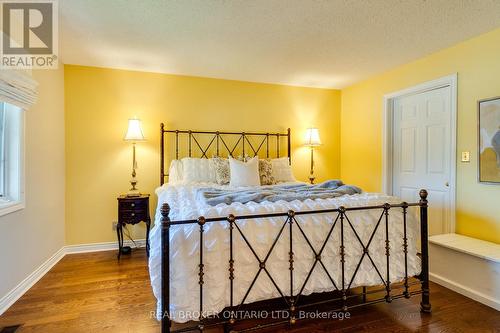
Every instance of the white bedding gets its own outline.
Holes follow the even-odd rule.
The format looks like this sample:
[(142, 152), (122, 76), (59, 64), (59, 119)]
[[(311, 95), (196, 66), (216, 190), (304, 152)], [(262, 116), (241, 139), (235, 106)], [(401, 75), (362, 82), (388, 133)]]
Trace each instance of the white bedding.
[[(158, 203), (155, 220), (150, 236), (151, 249), (149, 263), (150, 276), (154, 294), (158, 300), (156, 313), (160, 316), (161, 274), (160, 207), (166, 201), (171, 207), (170, 220), (196, 219), (200, 216), (211, 217), (227, 216), (231, 213), (237, 216), (277, 212), (314, 210), (336, 208), (340, 206), (350, 207), (402, 202), (396, 198), (380, 194), (368, 193), (337, 198), (286, 202), (270, 202), (209, 206), (196, 198), (194, 188), (208, 185), (204, 184), (184, 185), (165, 185), (157, 189)], [(198, 266), (199, 262), (199, 225), (171, 226), (170, 234), (170, 318), (178, 323), (196, 319), (199, 303)], [(213, 314), (219, 312), (230, 304), (228, 271), (229, 249), (229, 231), (227, 221), (205, 224), (204, 241), (204, 310)], [(234, 304), (239, 304), (258, 270), (258, 263), (236, 229), (234, 229), (234, 257), (235, 261)], [(266, 254), (286, 218), (282, 217), (239, 221), (239, 226), (262, 260)], [(404, 279), (403, 226), (401, 209), (393, 208), (390, 213), (389, 226), (391, 283)], [(284, 294), (289, 295), (289, 242), (287, 226), (267, 262), (266, 267)], [(314, 261), (312, 252), (298, 229), (294, 225), (293, 237), (295, 258), (294, 267), (295, 295), (299, 291)], [(297, 216), (298, 221), (316, 250), (320, 249), (337, 214), (314, 215)], [(342, 286), (340, 255), (340, 220), (336, 226), (322, 255), (322, 260), (338, 287)], [(345, 220), (344, 229), (346, 288), (361, 256), (362, 248), (349, 226)], [(348, 212), (347, 215), (366, 246), (382, 210), (372, 210), (359, 212)], [(408, 214), (407, 229), (408, 245), (408, 276), (420, 274), (420, 261), (417, 255), (418, 224), (414, 214)], [(384, 278), (386, 277), (385, 228), (383, 219), (369, 248), (370, 254)], [(247, 299), (247, 303), (280, 296), (265, 273), (261, 273)], [(317, 264), (304, 290), (305, 294), (335, 290), (320, 264)], [(383, 284), (366, 256), (351, 287)]]

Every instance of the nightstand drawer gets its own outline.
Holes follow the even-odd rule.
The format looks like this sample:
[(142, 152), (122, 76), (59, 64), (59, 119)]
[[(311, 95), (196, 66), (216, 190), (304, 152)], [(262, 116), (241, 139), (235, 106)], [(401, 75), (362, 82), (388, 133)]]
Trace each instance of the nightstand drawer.
[(121, 200), (119, 203), (119, 209), (122, 210), (135, 210), (146, 209), (147, 207), (147, 203), (149, 203), (145, 200)]
[(142, 221), (146, 221), (148, 218), (147, 210), (145, 209), (140, 209), (142, 210), (135, 209), (137, 210), (121, 210), (119, 213), (119, 217), (120, 221), (124, 221), (126, 223), (130, 223), (134, 224), (139, 222)]

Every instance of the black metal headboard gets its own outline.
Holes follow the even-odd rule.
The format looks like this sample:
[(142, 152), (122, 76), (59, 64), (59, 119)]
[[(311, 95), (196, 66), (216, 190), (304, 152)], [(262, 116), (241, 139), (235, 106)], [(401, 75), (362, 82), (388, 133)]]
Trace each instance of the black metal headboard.
[[(199, 153), (201, 158), (210, 158), (207, 154), (211, 148), (214, 150), (215, 155), (219, 156), (223, 153), (227, 153), (228, 156), (232, 156), (237, 149), (241, 149), (240, 153), (244, 156), (248, 155), (252, 157), (257, 156), (264, 146), (266, 159), (270, 157), (270, 150), (274, 152), (274, 156), (280, 158), (280, 144), (281, 138), (286, 137), (286, 144), (287, 156), (291, 162), (291, 131), (289, 127), (286, 133), (269, 133), (247, 132), (209, 131), (179, 130), (167, 130), (162, 122), (161, 124), (160, 157), (160, 185), (164, 185), (165, 177), (168, 176), (165, 172), (165, 138), (166, 134), (170, 134), (174, 136), (175, 154), (175, 160), (180, 158), (179, 150), (180, 142), (183, 139), (187, 140), (187, 156), (181, 157), (192, 157), (194, 152)], [(261, 139), (256, 143), (250, 141), (250, 137)], [(200, 142), (201, 135), (208, 139), (208, 142)], [(230, 137), (237, 140), (236, 143), (229, 142)], [(275, 143), (271, 142), (274, 137)], [(274, 143), (274, 147), (269, 146)]]

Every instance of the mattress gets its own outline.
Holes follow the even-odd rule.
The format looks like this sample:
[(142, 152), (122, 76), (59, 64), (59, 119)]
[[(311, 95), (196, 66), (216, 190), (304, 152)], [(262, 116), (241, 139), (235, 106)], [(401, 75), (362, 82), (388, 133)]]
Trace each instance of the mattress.
[[(237, 216), (285, 212), (289, 210), (302, 211), (373, 205), (388, 203), (399, 204), (401, 200), (390, 196), (374, 193), (364, 193), (336, 198), (286, 202), (238, 203), (209, 206), (196, 195), (196, 189), (208, 184), (179, 184), (175, 185), (164, 185), (157, 189), (158, 204), (155, 216), (155, 224), (150, 233), (150, 251), (149, 266), (151, 282), (154, 294), (157, 299), (157, 315), (161, 315), (161, 205), (166, 202), (171, 206), (170, 217), (172, 221), (179, 220), (226, 216), (233, 214)], [(199, 319), (199, 295), (198, 272), (200, 241), (199, 225), (172, 226), (170, 232), (170, 319), (180, 323)], [(205, 224), (203, 247), (204, 263), (203, 307), (206, 314), (216, 314), (230, 305), (230, 284), (228, 268), (229, 254), (229, 226), (226, 221)], [(234, 269), (234, 305), (241, 302), (259, 269), (258, 262), (235, 227), (233, 233)], [(287, 217), (237, 220), (239, 227), (261, 260), (265, 257)], [(391, 282), (402, 281), (405, 275), (403, 244), (403, 220), (402, 209), (392, 208), (389, 216), (390, 266)], [(285, 295), (289, 295), (289, 235), (287, 226), (267, 260), (266, 267), (278, 286)], [(314, 262), (314, 254), (295, 225), (292, 238), (294, 250), (294, 295), (299, 292)], [(297, 215), (297, 220), (316, 251), (320, 249), (338, 214)], [(340, 224), (338, 221), (322, 254), (322, 261), (337, 286), (342, 286), (340, 254)], [(382, 209), (366, 211), (348, 211), (347, 216), (364, 244), (368, 242), (381, 215)], [(345, 285), (349, 283), (363, 252), (362, 246), (346, 221), (344, 227), (345, 261)], [(414, 210), (410, 209), (407, 219), (408, 259), (408, 276), (420, 274), (421, 266), (417, 253), (417, 245), (419, 225)], [(386, 277), (385, 226), (383, 219), (369, 247), (369, 252), (382, 277)], [(265, 272), (261, 273), (244, 303), (248, 303), (281, 296)], [(380, 285), (384, 284), (366, 255), (350, 287)], [(303, 290), (303, 294), (336, 290), (319, 263), (315, 268)]]

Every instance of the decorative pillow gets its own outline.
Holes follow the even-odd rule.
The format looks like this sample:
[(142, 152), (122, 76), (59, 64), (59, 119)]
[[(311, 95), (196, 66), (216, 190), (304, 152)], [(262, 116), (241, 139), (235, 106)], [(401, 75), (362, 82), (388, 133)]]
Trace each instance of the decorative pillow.
[(183, 181), (188, 183), (197, 182), (215, 182), (215, 174), (212, 168), (210, 168), (210, 163), (209, 159), (201, 158), (192, 158), (188, 157), (181, 160), (182, 164), (183, 174)]
[(260, 186), (259, 168), (259, 164), (258, 157), (254, 157), (247, 162), (242, 162), (237, 160), (230, 157), (229, 159), (230, 171), (230, 185), (235, 187), (240, 186)]
[(168, 183), (177, 183), (183, 181), (183, 173), (182, 162), (179, 160), (172, 160), (169, 169), (168, 176)]
[(289, 164), (289, 159), (288, 157), (285, 157), (281, 158), (271, 159), (272, 167), (272, 174), (274, 178), (276, 183), (283, 182), (296, 182), (296, 180), (293, 174), (290, 163)]
[(273, 174), (272, 162), (270, 160), (266, 159), (260, 159), (259, 162), (259, 170), (260, 184), (263, 185), (272, 185), (276, 183)]
[(227, 159), (222, 158), (218, 157), (210, 158), (210, 162), (211, 168), (215, 174), (215, 177), (216, 183), (220, 185), (224, 185), (229, 184), (230, 180), (230, 171), (229, 160)]

